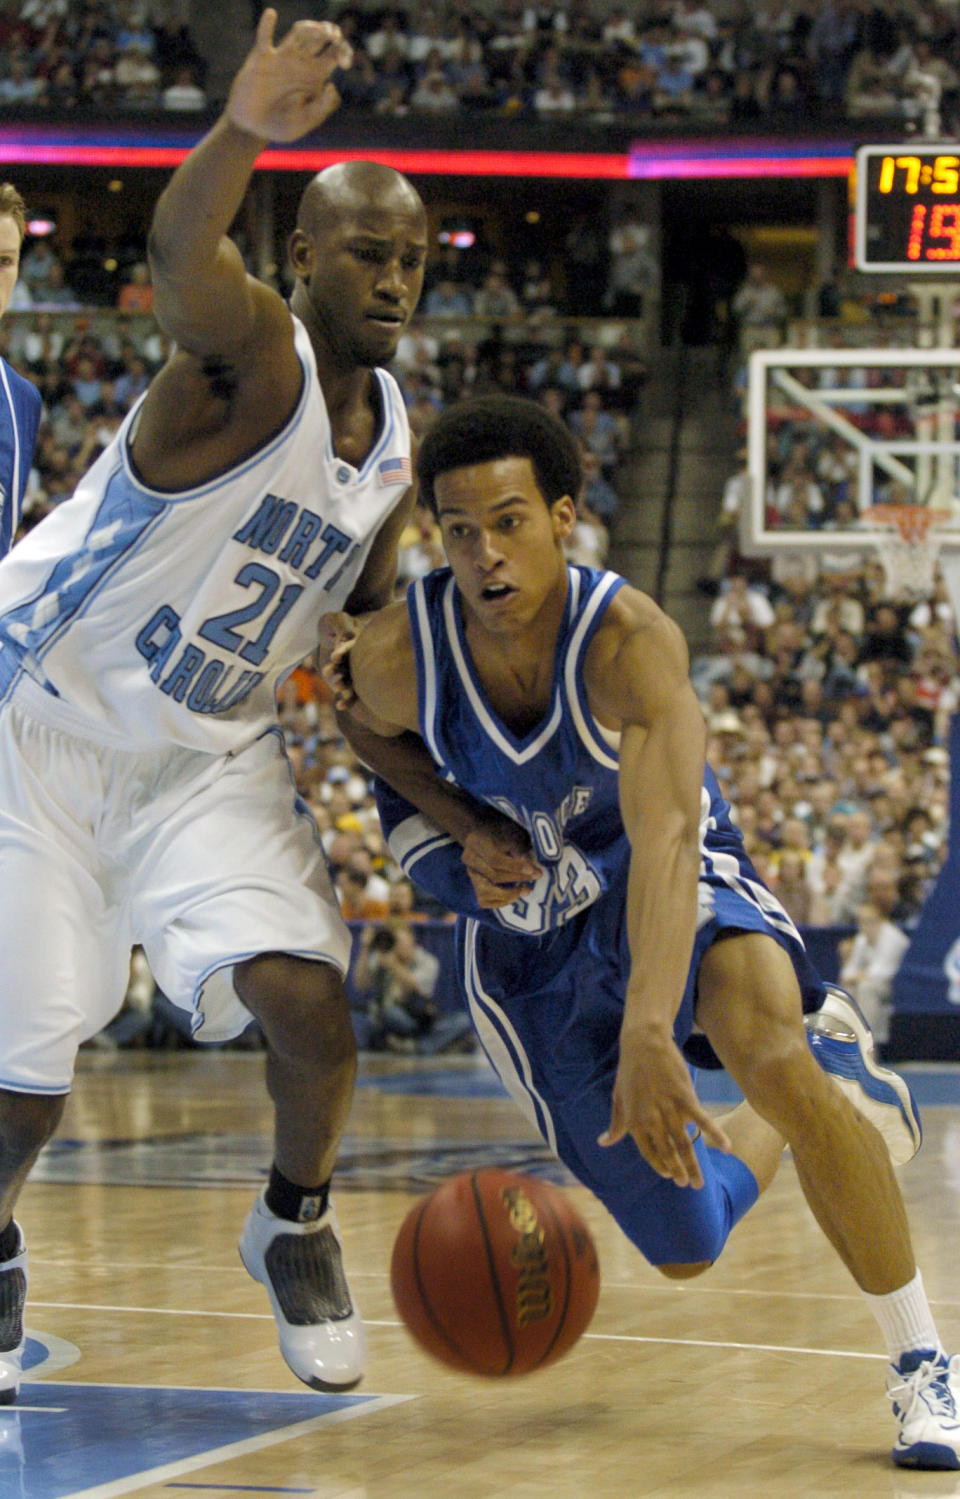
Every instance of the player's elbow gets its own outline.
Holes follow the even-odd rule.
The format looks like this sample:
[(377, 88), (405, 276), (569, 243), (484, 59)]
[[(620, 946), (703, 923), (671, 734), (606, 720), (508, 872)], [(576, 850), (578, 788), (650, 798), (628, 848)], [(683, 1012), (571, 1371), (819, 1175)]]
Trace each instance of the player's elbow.
[(178, 260), (176, 249), (176, 236), (160, 227), (155, 220), (148, 233), (146, 250), (151, 282), (154, 286), (175, 276)]

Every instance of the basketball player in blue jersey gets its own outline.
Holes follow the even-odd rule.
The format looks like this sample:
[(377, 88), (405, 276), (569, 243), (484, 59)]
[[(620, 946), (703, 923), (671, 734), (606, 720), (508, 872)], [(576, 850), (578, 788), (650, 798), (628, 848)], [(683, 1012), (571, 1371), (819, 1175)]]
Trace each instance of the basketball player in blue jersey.
[[(0, 557), (6, 555), (15, 540), (21, 519), (23, 499), (29, 476), (42, 409), (41, 397), (37, 388), (0, 357)], [(5, 313), (18, 278), (21, 248), (26, 231), (26, 208), (23, 198), (12, 184), (3, 182), (0, 186), (0, 318)]]
[[(955, 1403), (959, 1369), (942, 1351), (916, 1264), (891, 1159), (907, 1161), (920, 1144), (920, 1124), (906, 1083), (876, 1063), (868, 1028), (848, 997), (818, 981), (791, 920), (754, 872), (704, 754), (705, 731), (680, 632), (652, 601), (615, 575), (567, 565), (562, 545), (575, 524), (580, 465), (567, 429), (535, 404), (514, 397), (490, 397), (449, 408), (425, 437), (417, 464), (424, 498), (438, 516), (450, 566), (410, 586), (407, 598), (367, 623), (332, 672), (359, 754), (396, 788), (379, 787), (379, 806), (391, 846), (409, 875), (459, 913), (457, 941), (461, 983), (481, 1042), (507, 1088), (573, 1174), (594, 1191), (644, 1255), (670, 1278), (695, 1277), (717, 1258), (732, 1228), (769, 1184), (787, 1143), (812, 1212), (874, 1309), (889, 1348), (891, 1393), (900, 1422), (895, 1461), (910, 1466), (960, 1467), (960, 1430)], [(683, 1049), (710, 1046), (747, 1100), (723, 1119), (712, 1118), (697, 1098)]]
[(247, 274), (228, 233), (265, 142), (293, 140), (320, 125), (339, 102), (332, 75), (352, 57), (335, 24), (300, 21), (275, 45), (276, 13), (268, 8), (220, 120), (172, 176), (157, 205), (148, 239), (157, 315), (176, 350), (72, 497), (30, 532), (0, 566), (0, 1343), (0, 1401), (14, 1400), (19, 1382), (26, 1273), (24, 1238), (12, 1213), (22, 1181), (60, 1118), (80, 1043), (101, 1029), (123, 1002), (131, 944), (141, 944), (163, 993), (190, 1012), (198, 1040), (235, 1036), (255, 1016), (265, 1037), (267, 1083), (275, 1108), (274, 1162), (268, 1186), (248, 1216), (239, 1246), (246, 1269), (267, 1288), (286, 1361), (303, 1381), (318, 1388), (349, 1389), (364, 1371), (364, 1332), (346, 1282), (328, 1186), (355, 1084), (355, 1046), (342, 979), (351, 950), (313, 821), (296, 795), (276, 717), (276, 686), (316, 645), (318, 619), (329, 608), (374, 609), (392, 598), (397, 541), (410, 507), (410, 440), (401, 392), (384, 369), (420, 296), (427, 245), (425, 208), (406, 178), (371, 162), (331, 167), (307, 185), (288, 249), (297, 280), (290, 304)]

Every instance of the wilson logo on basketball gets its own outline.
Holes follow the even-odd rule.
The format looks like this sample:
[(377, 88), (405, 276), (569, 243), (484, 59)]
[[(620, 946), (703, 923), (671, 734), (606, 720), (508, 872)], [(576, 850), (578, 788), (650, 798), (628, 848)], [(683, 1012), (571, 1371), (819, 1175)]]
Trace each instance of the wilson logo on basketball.
[(520, 1237), (510, 1253), (511, 1263), (521, 1271), (517, 1288), (517, 1321), (520, 1326), (546, 1319), (553, 1311), (553, 1300), (548, 1271), (548, 1262), (543, 1243), (543, 1235), (534, 1206), (520, 1188), (506, 1188), (502, 1194), (511, 1225)]

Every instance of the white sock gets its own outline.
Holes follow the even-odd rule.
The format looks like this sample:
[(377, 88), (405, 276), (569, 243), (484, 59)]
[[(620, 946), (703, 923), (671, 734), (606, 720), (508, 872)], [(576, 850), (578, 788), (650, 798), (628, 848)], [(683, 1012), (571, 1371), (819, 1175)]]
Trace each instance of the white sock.
[(884, 1295), (863, 1293), (879, 1325), (887, 1345), (888, 1356), (892, 1364), (898, 1364), (903, 1355), (912, 1351), (925, 1350), (941, 1351), (941, 1346), (923, 1284), (922, 1276), (919, 1269), (912, 1280), (900, 1289)]

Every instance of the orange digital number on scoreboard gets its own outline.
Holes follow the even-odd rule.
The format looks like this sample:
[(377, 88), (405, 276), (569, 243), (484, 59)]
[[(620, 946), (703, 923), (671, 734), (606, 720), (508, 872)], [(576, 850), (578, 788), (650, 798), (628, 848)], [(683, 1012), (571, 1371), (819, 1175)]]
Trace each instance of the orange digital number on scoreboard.
[(947, 244), (940, 246), (931, 243), (925, 253), (929, 260), (960, 261), (960, 203), (936, 204), (930, 213), (929, 230), (930, 241), (947, 240)]

